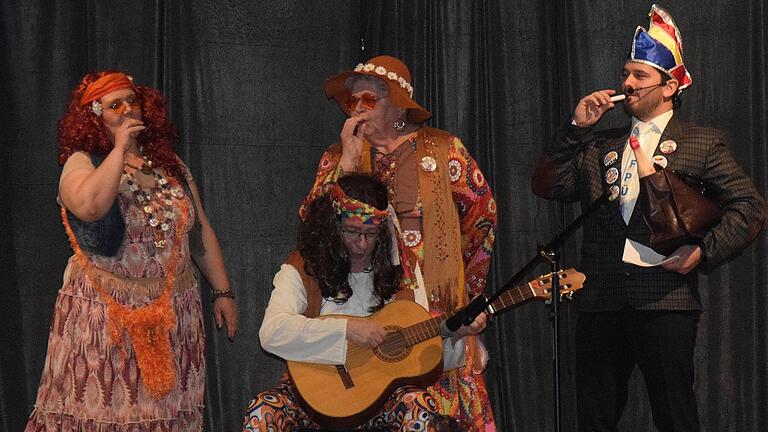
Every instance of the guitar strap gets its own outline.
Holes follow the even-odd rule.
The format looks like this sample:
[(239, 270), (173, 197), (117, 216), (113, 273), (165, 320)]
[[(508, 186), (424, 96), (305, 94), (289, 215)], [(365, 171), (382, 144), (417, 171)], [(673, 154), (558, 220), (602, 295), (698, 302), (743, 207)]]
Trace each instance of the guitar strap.
[[(314, 318), (319, 317), (323, 299), (320, 287), (315, 278), (308, 275), (304, 269), (304, 259), (297, 250), (291, 253), (286, 260), (285, 264), (292, 266), (299, 274), (306, 292), (307, 302), (307, 307), (303, 315), (308, 318)], [(400, 300), (407, 300), (414, 301), (414, 295), (413, 290), (401, 288), (395, 295), (395, 299)]]

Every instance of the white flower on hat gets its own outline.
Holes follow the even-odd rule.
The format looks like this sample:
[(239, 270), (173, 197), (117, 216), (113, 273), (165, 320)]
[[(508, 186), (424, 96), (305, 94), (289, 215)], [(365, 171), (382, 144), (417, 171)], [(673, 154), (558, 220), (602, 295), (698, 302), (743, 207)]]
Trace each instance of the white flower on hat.
[(91, 109), (94, 114), (100, 117), (102, 116), (103, 111), (103, 107), (101, 103), (97, 100), (93, 100), (91, 104)]
[(408, 82), (403, 79), (400, 83), (400, 86), (408, 92), (410, 97), (412, 98), (413, 96), (413, 88)]
[(377, 66), (371, 63), (364, 64), (360, 62), (354, 69), (355, 72), (374, 72), (379, 75), (384, 76), (389, 80), (394, 81), (398, 83), (400, 87), (407, 91), (410, 97), (413, 98), (413, 88), (409, 82), (400, 76), (396, 73), (391, 71), (387, 71), (383, 66)]

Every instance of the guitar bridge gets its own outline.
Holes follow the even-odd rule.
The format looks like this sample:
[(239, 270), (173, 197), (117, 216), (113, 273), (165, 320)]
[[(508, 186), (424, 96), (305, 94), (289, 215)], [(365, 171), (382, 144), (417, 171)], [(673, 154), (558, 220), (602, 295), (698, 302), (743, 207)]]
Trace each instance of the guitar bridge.
[(343, 384), (346, 389), (350, 389), (356, 386), (355, 385), (350, 374), (349, 374), (348, 370), (345, 365), (337, 365), (335, 366)]

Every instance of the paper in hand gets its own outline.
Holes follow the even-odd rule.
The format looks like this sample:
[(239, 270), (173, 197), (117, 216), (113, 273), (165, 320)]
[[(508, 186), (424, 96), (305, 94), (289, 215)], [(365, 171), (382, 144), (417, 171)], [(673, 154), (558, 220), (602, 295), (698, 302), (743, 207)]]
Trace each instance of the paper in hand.
[(651, 248), (642, 244), (626, 238), (622, 260), (623, 262), (643, 267), (651, 267), (663, 265), (663, 264), (674, 261), (680, 258), (678, 255), (673, 255), (666, 257), (658, 253)]

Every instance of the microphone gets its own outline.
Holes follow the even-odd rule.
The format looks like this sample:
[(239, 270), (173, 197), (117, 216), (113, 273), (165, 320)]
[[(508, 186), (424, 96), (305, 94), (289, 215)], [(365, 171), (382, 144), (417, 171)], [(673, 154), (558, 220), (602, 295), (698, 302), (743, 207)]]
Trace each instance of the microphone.
[(466, 306), (441, 324), (441, 334), (447, 330), (448, 334), (456, 331), (463, 325), (470, 325), (479, 314), (486, 310), (487, 304), (487, 298), (483, 295), (479, 295)]
[(642, 90), (648, 89), (661, 86), (667, 83), (659, 83), (654, 85), (638, 88), (636, 89), (630, 86), (625, 89), (624, 93), (615, 95), (610, 98), (611, 102), (618, 102), (624, 100), (628, 96), (630, 96)]

